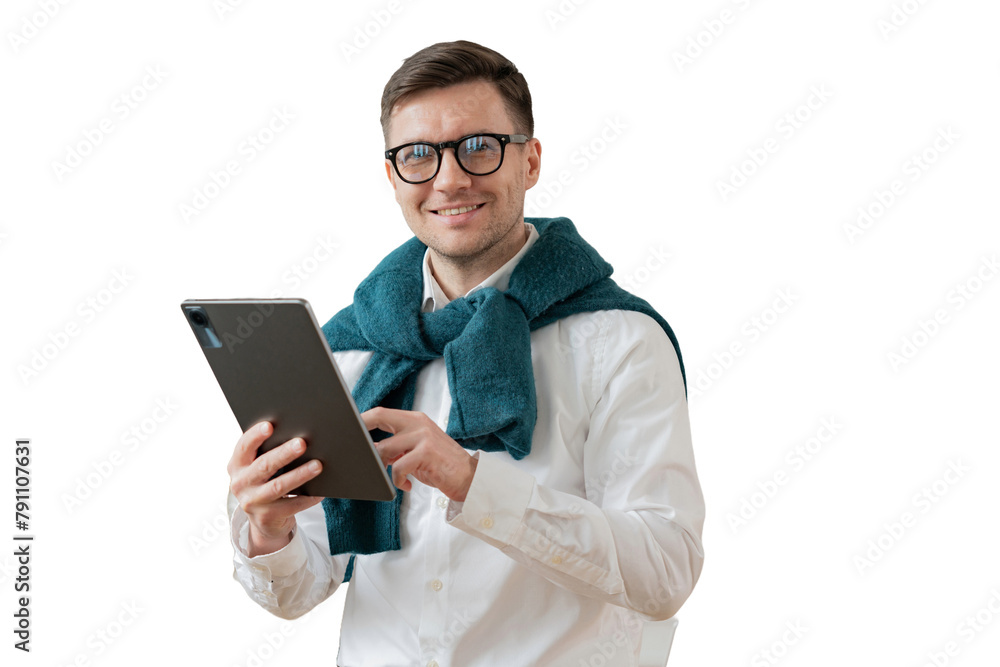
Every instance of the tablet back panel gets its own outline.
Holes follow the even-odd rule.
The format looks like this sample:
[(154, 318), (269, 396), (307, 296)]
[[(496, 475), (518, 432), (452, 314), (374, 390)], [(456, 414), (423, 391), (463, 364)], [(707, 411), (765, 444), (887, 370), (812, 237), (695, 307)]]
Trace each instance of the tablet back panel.
[(392, 500), (396, 492), (381, 462), (307, 301), (300, 299), (245, 299), (237, 300), (186, 300), (181, 305), (243, 432), (263, 419), (273, 423), (274, 431), (258, 452), (264, 453), (294, 437), (302, 437), (308, 445), (305, 454), (277, 473), (279, 474), (315, 458), (324, 464), (321, 475), (296, 489), (295, 494), (355, 499)]

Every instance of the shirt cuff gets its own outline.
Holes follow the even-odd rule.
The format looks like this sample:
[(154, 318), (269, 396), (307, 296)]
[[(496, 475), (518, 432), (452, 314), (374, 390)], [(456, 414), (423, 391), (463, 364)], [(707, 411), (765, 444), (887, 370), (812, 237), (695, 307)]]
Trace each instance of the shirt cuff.
[(450, 501), (446, 515), (446, 522), (499, 548), (512, 544), (520, 528), (536, 483), (533, 476), (501, 460), (501, 453), (488, 453), (480, 450), (472, 455), (478, 459), (476, 471), (464, 502)]
[(293, 529), (293, 534), (290, 542), (284, 547), (272, 553), (252, 557), (248, 557), (249, 521), (241, 509), (237, 507), (233, 517), (232, 528), (234, 545), (242, 561), (253, 569), (259, 571), (264, 568), (269, 572), (271, 579), (285, 577), (297, 571), (305, 565), (307, 559), (305, 547), (297, 525)]

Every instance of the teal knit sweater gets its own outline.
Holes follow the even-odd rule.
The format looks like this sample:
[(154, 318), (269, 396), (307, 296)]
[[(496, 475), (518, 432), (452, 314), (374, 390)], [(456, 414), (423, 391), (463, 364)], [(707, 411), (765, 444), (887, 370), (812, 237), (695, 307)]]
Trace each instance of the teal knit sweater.
[[(516, 460), (529, 455), (536, 418), (535, 387), (531, 361), (530, 332), (572, 314), (605, 310), (627, 310), (645, 313), (658, 322), (672, 343), (684, 374), (679, 344), (668, 323), (645, 301), (623, 290), (610, 278), (613, 269), (579, 234), (567, 218), (529, 218), (540, 236), (512, 271), (507, 292), (487, 287), (467, 297), (458, 298), (433, 313), (421, 313), (423, 289), (422, 264), (426, 246), (414, 237), (389, 254), (357, 288), (353, 303), (325, 323), (323, 330), (332, 351), (359, 350), (374, 353), (351, 393), (361, 413), (377, 405), (411, 410), (418, 372), (431, 360), (444, 357), (452, 401), (446, 433), (468, 450), (506, 451)], [(366, 501), (327, 498), (323, 501), (331, 554), (367, 554), (400, 549), (399, 512), (403, 491), (398, 491), (394, 501)], [(375, 442), (390, 434), (375, 430)], [(345, 580), (351, 579), (353, 556)]]

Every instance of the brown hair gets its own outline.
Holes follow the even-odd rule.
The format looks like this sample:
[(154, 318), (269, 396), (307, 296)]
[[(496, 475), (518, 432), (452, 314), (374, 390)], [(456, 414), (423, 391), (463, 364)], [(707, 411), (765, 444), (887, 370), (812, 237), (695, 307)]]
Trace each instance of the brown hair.
[(384, 136), (387, 140), (391, 113), (394, 107), (415, 93), (431, 88), (440, 88), (476, 80), (483, 80), (495, 85), (504, 101), (506, 110), (514, 125), (514, 131), (533, 136), (533, 119), (530, 94), (526, 80), (511, 61), (497, 52), (473, 42), (460, 40), (453, 42), (441, 42), (425, 48), (405, 59), (399, 69), (390, 77), (383, 91), (380, 119)]

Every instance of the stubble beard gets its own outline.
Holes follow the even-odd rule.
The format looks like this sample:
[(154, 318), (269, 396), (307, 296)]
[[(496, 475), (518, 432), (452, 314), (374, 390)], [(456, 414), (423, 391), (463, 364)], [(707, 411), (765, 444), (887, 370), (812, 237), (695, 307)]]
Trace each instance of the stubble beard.
[[(497, 216), (488, 222), (482, 233), (481, 242), (475, 244), (472, 248), (452, 250), (435, 234), (428, 232), (420, 240), (446, 263), (463, 270), (471, 269), (481, 265), (491, 263), (499, 250), (498, 245), (507, 241), (513, 244), (512, 231), (518, 228), (523, 229), (523, 196), (520, 201), (512, 202), (505, 211), (493, 211)], [(496, 199), (487, 203), (491, 207), (496, 204)], [(417, 211), (418, 216), (423, 215)]]

